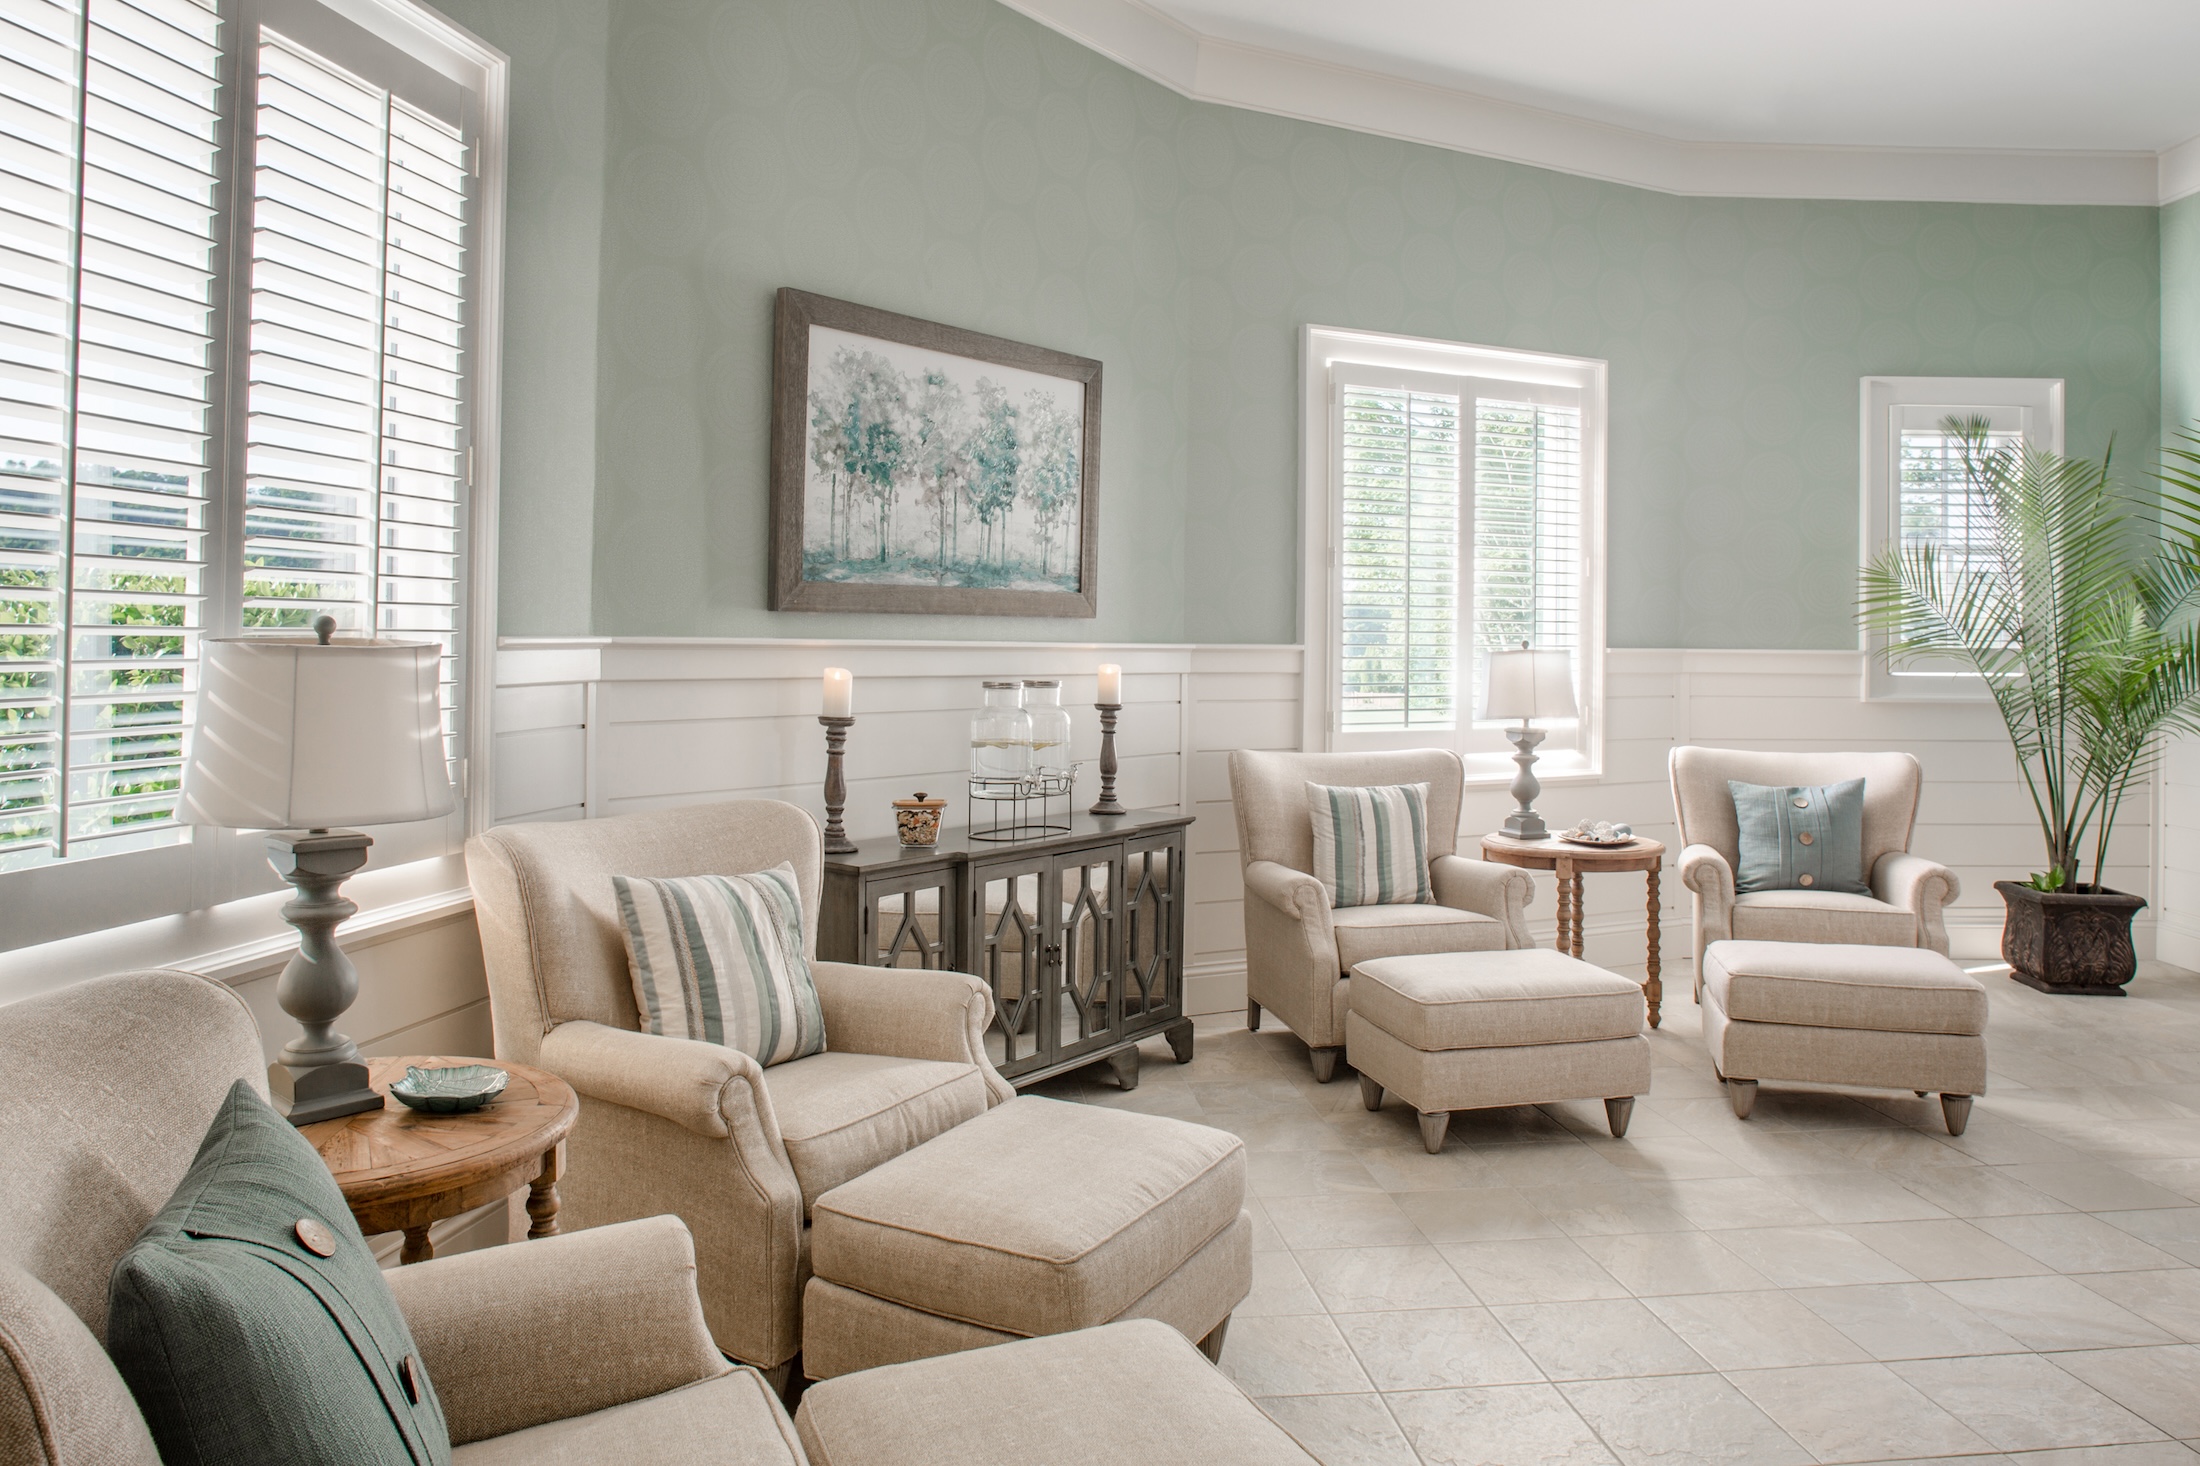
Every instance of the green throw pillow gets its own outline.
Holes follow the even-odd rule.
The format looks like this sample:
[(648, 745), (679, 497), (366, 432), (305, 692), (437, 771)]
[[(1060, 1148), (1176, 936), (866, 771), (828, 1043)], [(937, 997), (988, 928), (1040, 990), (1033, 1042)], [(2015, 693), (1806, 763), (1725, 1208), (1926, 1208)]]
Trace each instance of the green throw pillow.
[(1728, 780), (1739, 827), (1739, 865), (1735, 873), (1736, 892), (1802, 889), (1853, 894), (1869, 894), (1862, 863), (1863, 778), (1823, 786), (1767, 787)]
[(109, 1353), (133, 1394), (167, 1466), (448, 1466), (450, 1451), (446, 1422), (403, 1318), (331, 1174), (308, 1141), (240, 1080), (232, 1087), (177, 1191), (116, 1264), (110, 1283)]

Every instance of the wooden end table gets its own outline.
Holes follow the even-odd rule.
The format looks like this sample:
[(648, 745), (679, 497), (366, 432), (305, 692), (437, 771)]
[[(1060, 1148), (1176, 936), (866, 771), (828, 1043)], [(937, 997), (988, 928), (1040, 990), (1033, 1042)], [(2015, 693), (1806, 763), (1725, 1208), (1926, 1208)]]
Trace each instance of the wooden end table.
[(1657, 840), (1639, 836), (1624, 846), (1598, 847), (1570, 844), (1554, 837), (1530, 841), (1492, 832), (1480, 839), (1484, 859), (1528, 869), (1554, 871), (1557, 885), (1557, 950), (1579, 959), (1582, 954), (1583, 874), (1644, 871), (1647, 878), (1647, 957), (1644, 993), (1650, 1026), (1659, 1027), (1662, 997), (1660, 973), (1660, 870), (1665, 847)]
[(505, 1092), (481, 1110), (460, 1114), (434, 1114), (411, 1110), (386, 1096), (390, 1082), (403, 1078), (408, 1065), (439, 1067), (495, 1061), (446, 1056), (370, 1058), (370, 1084), (385, 1095), (385, 1108), (319, 1122), (300, 1128), (334, 1175), (363, 1234), (403, 1231), (402, 1265), (433, 1257), (429, 1225), (529, 1188), (530, 1240), (557, 1233), (557, 1184), (562, 1168), (562, 1144), (578, 1119), (578, 1099), (567, 1084), (547, 1072), (517, 1063), (495, 1063), (511, 1075)]

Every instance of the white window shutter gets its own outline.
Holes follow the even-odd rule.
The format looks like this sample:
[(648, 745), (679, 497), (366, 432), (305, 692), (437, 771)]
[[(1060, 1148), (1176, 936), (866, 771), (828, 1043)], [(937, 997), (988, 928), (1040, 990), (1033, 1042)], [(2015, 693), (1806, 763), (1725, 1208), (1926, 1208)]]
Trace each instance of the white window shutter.
[(1451, 729), (1457, 725), (1460, 537), (1461, 399), (1458, 395), (1394, 388), (1348, 385), (1342, 388), (1339, 562), (1339, 728), (1344, 731)]
[(1475, 403), (1473, 657), (1470, 671), (1473, 701), (1480, 703), (1489, 651), (1525, 643), (1541, 650), (1579, 651), (1583, 585), (1581, 415), (1579, 408), (1481, 399)]

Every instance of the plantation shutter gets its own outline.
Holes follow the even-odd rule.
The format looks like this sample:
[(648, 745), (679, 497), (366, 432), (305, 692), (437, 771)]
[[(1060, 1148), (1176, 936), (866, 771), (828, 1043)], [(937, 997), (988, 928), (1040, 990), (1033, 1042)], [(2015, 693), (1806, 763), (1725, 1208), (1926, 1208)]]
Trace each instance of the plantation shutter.
[[(1990, 505), (1986, 497), (1973, 489), (1965, 470), (1962, 440), (1943, 428), (1904, 428), (1899, 431), (1895, 516), (1902, 545), (1932, 545), (1952, 570), (1967, 566), (1993, 574), (1999, 564)], [(2019, 431), (1989, 432), (1983, 450), (1989, 453), (2022, 441)]]
[(447, 755), (455, 758), (461, 494), (466, 475), (461, 413), (467, 151), (458, 129), (264, 27), (258, 44), (244, 537), (240, 587), (243, 627), (304, 627), (325, 612), (342, 628), (440, 642)]
[(199, 0), (7, 0), (0, 7), (0, 871), (175, 840), (174, 804), (203, 618), (211, 471), (220, 105), (220, 18)]
[(1480, 398), (1475, 402), (1473, 647), (1471, 685), (1480, 699), (1489, 651), (1525, 643), (1541, 650), (1579, 651), (1583, 583), (1581, 413), (1577, 407)]
[(1457, 725), (1460, 538), (1461, 396), (1391, 387), (1346, 385), (1341, 394), (1339, 726), (1345, 730), (1451, 729)]

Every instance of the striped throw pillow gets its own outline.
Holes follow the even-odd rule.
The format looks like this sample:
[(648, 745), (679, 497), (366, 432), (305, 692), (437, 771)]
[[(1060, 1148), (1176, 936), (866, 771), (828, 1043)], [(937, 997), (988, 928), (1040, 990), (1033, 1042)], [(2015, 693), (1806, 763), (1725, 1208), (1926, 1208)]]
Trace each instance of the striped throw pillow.
[(1328, 786), (1308, 783), (1316, 875), (1324, 885), (1333, 908), (1385, 904), (1427, 904), (1434, 900), (1428, 872), (1427, 811), (1429, 784), (1366, 787)]
[(653, 1034), (713, 1042), (745, 1052), (767, 1066), (824, 1052), (826, 1045), (820, 1001), (804, 951), (799, 887), (791, 864), (739, 877), (708, 875), (678, 878), (612, 877), (624, 926), (632, 982), (643, 1029)]

